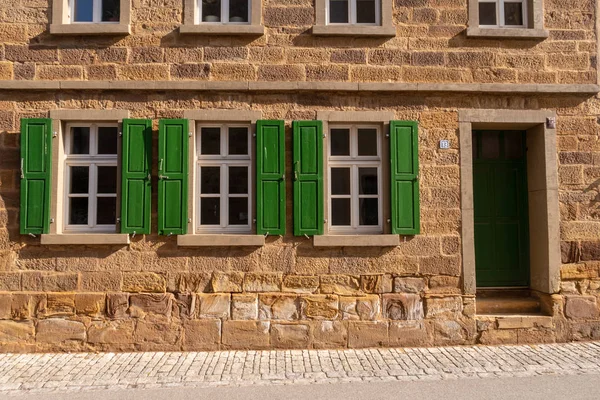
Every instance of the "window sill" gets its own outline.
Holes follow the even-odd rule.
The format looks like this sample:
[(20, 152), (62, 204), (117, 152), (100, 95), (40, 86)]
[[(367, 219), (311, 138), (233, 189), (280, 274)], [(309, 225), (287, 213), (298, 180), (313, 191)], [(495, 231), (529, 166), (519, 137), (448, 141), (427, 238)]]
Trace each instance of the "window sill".
[(89, 234), (84, 233), (80, 234), (41, 234), (41, 245), (126, 245), (130, 244), (130, 239), (128, 234)]
[(353, 36), (355, 37), (359, 36), (382, 37), (392, 37), (396, 36), (396, 31), (395, 26), (391, 25), (377, 26), (347, 25), (314, 25), (312, 29), (312, 34), (320, 36)]
[(549, 37), (549, 31), (544, 29), (513, 28), (515, 29), (507, 28), (491, 28), (469, 27), (467, 30), (467, 37), (478, 38), (501, 38), (524, 39), (543, 39)]
[(105, 24), (101, 23), (83, 23), (79, 24), (50, 24), (50, 33), (57, 35), (127, 35), (131, 34), (131, 26), (128, 24), (117, 24), (109, 23)]
[(233, 246), (237, 247), (242, 246), (253, 246), (257, 247), (264, 246), (265, 242), (265, 237), (261, 235), (254, 235), (250, 234), (246, 235), (240, 234), (239, 235), (233, 234), (189, 234), (187, 235), (179, 235), (177, 238), (177, 245), (183, 247), (196, 247), (213, 246), (228, 247)]
[(265, 28), (261, 25), (237, 25), (217, 24), (211, 25), (197, 24), (195, 25), (181, 25), (179, 29), (181, 34), (194, 34), (217, 35), (261, 36), (264, 35)]
[(316, 247), (395, 247), (399, 245), (400, 241), (398, 235), (384, 234), (376, 234), (372, 235), (317, 235), (313, 237), (313, 246)]

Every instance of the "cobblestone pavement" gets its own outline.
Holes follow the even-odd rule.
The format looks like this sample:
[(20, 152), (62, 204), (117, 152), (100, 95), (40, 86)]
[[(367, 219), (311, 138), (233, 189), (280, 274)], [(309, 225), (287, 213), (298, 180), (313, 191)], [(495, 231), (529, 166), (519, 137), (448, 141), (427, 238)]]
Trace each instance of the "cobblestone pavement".
[(253, 351), (112, 353), (34, 354), (0, 354), (0, 396), (52, 392), (73, 392), (108, 389), (232, 386), (278, 384), (335, 383), (365, 381), (403, 381), (506, 377), (524, 377), (543, 375), (569, 375), (600, 374), (600, 342), (517, 346), (478, 346), (456, 347), (346, 350)]

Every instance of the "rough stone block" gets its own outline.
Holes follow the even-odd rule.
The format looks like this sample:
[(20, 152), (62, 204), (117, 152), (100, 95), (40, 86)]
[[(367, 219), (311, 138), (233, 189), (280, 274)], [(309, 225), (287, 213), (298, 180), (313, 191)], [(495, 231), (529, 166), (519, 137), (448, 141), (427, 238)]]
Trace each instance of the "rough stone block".
[(47, 296), (47, 316), (67, 316), (75, 314), (75, 294), (59, 294), (49, 293)]
[(134, 344), (134, 322), (131, 320), (126, 320), (124, 321), (93, 321), (87, 331), (87, 340), (89, 343), (100, 344)]
[(419, 294), (424, 291), (427, 285), (424, 279), (420, 278), (408, 278), (396, 277), (394, 280), (394, 292), (399, 293), (408, 293)]
[(142, 318), (148, 313), (169, 317), (171, 316), (173, 300), (173, 295), (169, 293), (164, 294), (136, 294), (130, 296), (130, 305), (128, 311), (129, 314), (134, 317)]
[(11, 314), (12, 319), (27, 319), (38, 316), (45, 316), (47, 305), (47, 299), (45, 294), (35, 294), (35, 295), (20, 293), (12, 293)]
[(389, 345), (396, 347), (421, 347), (430, 345), (434, 342), (431, 335), (426, 321), (391, 321), (389, 324)]
[(305, 349), (310, 347), (311, 341), (310, 326), (305, 324), (271, 324), (271, 346), (274, 348), (299, 349)]
[(227, 319), (230, 317), (231, 297), (229, 294), (197, 294), (197, 300), (199, 303), (199, 318), (222, 318)]
[(166, 291), (166, 280), (164, 276), (155, 273), (145, 272), (139, 273), (125, 273), (123, 276), (122, 290), (126, 292), (133, 292), (137, 293), (141, 292), (158, 293), (162, 293)]
[(81, 281), (81, 290), (84, 291), (95, 292), (116, 291), (120, 291), (122, 278), (121, 273), (117, 272), (82, 272), (80, 277)]
[(363, 292), (368, 293), (376, 293), (374, 294), (388, 293), (392, 292), (393, 281), (391, 275), (383, 274), (376, 275), (361, 275), (361, 288)]
[(217, 350), (219, 347), (221, 339), (221, 320), (215, 320), (189, 320), (184, 323), (184, 328), (183, 347), (185, 351), (213, 350)]
[(182, 325), (178, 322), (169, 322), (167, 318), (159, 317), (155, 319), (145, 320), (140, 320), (137, 322), (134, 334), (134, 340), (136, 344), (140, 344), (142, 345), (147, 343), (167, 346), (172, 345), (179, 344), (182, 336)]
[(561, 266), (561, 280), (570, 280), (591, 279), (598, 278), (599, 274), (598, 270), (598, 266), (595, 264), (566, 264)]
[(381, 321), (376, 322), (364, 321), (350, 321), (348, 324), (348, 348), (355, 348), (382, 347), (387, 345), (389, 341), (388, 336), (388, 323)]
[(378, 319), (381, 315), (381, 306), (380, 297), (376, 295), (366, 295), (368, 296), (355, 297), (341, 296), (339, 299), (339, 306), (342, 319), (347, 320), (365, 320), (370, 321)]
[(283, 292), (287, 292), (307, 294), (314, 293), (318, 290), (319, 286), (319, 276), (310, 276), (290, 275), (286, 275), (283, 280), (283, 284), (282, 288)]
[(21, 291), (21, 272), (2, 272), (0, 275), (0, 291)]
[(393, 320), (419, 320), (423, 319), (423, 303), (420, 296), (415, 294), (383, 294), (383, 309), (384, 317)]
[(108, 293), (106, 300), (106, 312), (108, 317), (114, 319), (119, 319), (128, 317), (129, 301), (129, 293)]
[(496, 345), (517, 344), (518, 340), (516, 330), (486, 330), (480, 335), (479, 342), (484, 345)]
[(196, 295), (192, 294), (180, 293), (176, 293), (174, 301), (174, 316), (180, 318), (194, 318), (196, 311)]
[(170, 74), (172, 79), (179, 80), (207, 80), (211, 71), (210, 65), (205, 63), (199, 64), (186, 63), (184, 64), (174, 64), (170, 66)]
[(270, 341), (270, 336), (269, 332), (270, 328), (270, 322), (252, 321), (223, 321), (222, 334), (222, 343), (225, 348), (230, 349), (251, 349), (268, 348)]
[(282, 273), (246, 273), (244, 279), (244, 291), (251, 292), (276, 292), (281, 291), (282, 279)]
[(451, 320), (436, 320), (434, 323), (434, 345), (460, 345), (466, 343), (468, 335), (466, 328), (459, 322)]
[(347, 323), (340, 321), (317, 321), (312, 322), (313, 330), (312, 328), (313, 336), (313, 346), (318, 349), (346, 348), (348, 340), (348, 332)]
[(320, 287), (321, 293), (328, 294), (335, 294), (349, 296), (363, 294), (360, 287), (360, 277), (348, 275), (323, 275), (321, 278), (321, 285)]
[(0, 321), (0, 343), (15, 342), (25, 342), (30, 340), (34, 338), (35, 334), (35, 327), (33, 321), (25, 321), (21, 322), (13, 321)]
[(215, 293), (241, 293), (243, 285), (244, 277), (244, 272), (233, 272), (229, 273), (215, 272), (212, 276), (210, 284), (211, 286), (211, 291)]
[(91, 317), (98, 317), (104, 315), (105, 312), (106, 298), (105, 294), (101, 293), (76, 293), (75, 296), (75, 307), (77, 314), (87, 315)]
[(232, 294), (232, 319), (237, 320), (258, 320), (258, 294)]
[(263, 81), (305, 81), (305, 73), (304, 66), (300, 65), (260, 65), (258, 68), (258, 80)]
[(451, 317), (451, 316), (461, 312), (462, 308), (462, 298), (459, 296), (454, 296), (452, 297), (430, 297), (425, 299), (426, 318), (434, 318)]
[(448, 293), (461, 294), (460, 277), (448, 276), (432, 276), (429, 281), (429, 288), (428, 293)]
[(11, 317), (12, 295), (8, 293), (0, 293), (0, 319), (10, 319)]
[(71, 340), (80, 341), (84, 341), (86, 337), (86, 330), (84, 324), (80, 322), (61, 319), (46, 319), (38, 322), (37, 326), (36, 339), (39, 342), (54, 343), (59, 343)]
[(301, 297), (301, 311), (302, 319), (325, 319), (330, 320), (338, 318), (338, 297), (330, 295), (313, 295), (309, 296)]
[(259, 319), (264, 320), (295, 320), (299, 318), (299, 306), (298, 298), (293, 295), (268, 295), (258, 295), (259, 303), (259, 307), (258, 311)]
[(420, 267), (420, 273), (427, 275), (443, 275), (460, 276), (460, 269), (461, 265), (459, 256), (440, 256), (438, 257), (425, 257), (421, 260)]
[(599, 314), (598, 306), (597, 302), (596, 297), (592, 296), (565, 296), (565, 314), (567, 318), (574, 319), (593, 319), (598, 318)]

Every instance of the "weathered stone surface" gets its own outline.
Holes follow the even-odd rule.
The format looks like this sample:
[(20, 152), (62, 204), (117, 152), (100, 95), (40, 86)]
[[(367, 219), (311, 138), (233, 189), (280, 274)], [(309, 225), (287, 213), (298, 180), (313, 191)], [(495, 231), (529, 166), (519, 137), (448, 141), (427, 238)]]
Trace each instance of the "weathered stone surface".
[(314, 293), (318, 290), (319, 286), (319, 276), (308, 276), (288, 275), (283, 278), (282, 292), (300, 293), (305, 294)]
[(199, 318), (222, 318), (226, 319), (230, 317), (231, 297), (229, 294), (197, 294), (197, 300), (199, 304)]
[(270, 342), (270, 322), (252, 321), (223, 321), (222, 334), (222, 343), (225, 348), (232, 349), (255, 349), (268, 347)]
[(432, 344), (432, 337), (429, 331), (426, 321), (391, 321), (389, 324), (389, 345), (397, 347), (405, 347), (428, 346)]
[(11, 319), (11, 315), (12, 295), (8, 293), (0, 293), (0, 319)]
[(462, 299), (458, 296), (453, 297), (434, 297), (426, 298), (425, 300), (426, 318), (435, 318), (450, 317), (459, 313), (462, 309)]
[(180, 293), (176, 293), (174, 301), (174, 308), (175, 316), (181, 318), (193, 318), (196, 313), (196, 295), (192, 294)]
[(596, 297), (592, 296), (566, 296), (565, 307), (565, 314), (567, 318), (576, 319), (591, 319), (599, 317), (599, 312)]
[(426, 283), (424, 279), (420, 278), (404, 278), (398, 277), (394, 279), (394, 292), (399, 293), (413, 293), (418, 294), (424, 291), (426, 287)]
[(282, 273), (246, 273), (244, 279), (244, 291), (251, 292), (277, 292), (281, 290), (282, 278)]
[(358, 276), (342, 275), (321, 275), (321, 285), (320, 287), (321, 293), (328, 294), (334, 294), (350, 296), (362, 294), (360, 287), (360, 279)]
[(481, 333), (479, 340), (481, 344), (488, 345), (494, 345), (515, 344), (518, 342), (516, 330), (487, 330)]
[(383, 316), (392, 320), (419, 320), (423, 319), (423, 303), (420, 296), (415, 294), (385, 294), (383, 297)]
[(383, 293), (388, 293), (392, 292), (393, 281), (391, 275), (383, 274), (376, 275), (361, 275), (361, 288), (363, 292), (368, 293), (380, 294)]
[(313, 347), (318, 348), (326, 349), (333, 348), (343, 348), (347, 346), (348, 334), (347, 323), (340, 321), (317, 321), (312, 323), (313, 329)]
[(299, 302), (297, 297), (293, 295), (258, 295), (259, 303), (259, 309), (258, 311), (259, 319), (264, 320), (295, 320), (299, 318)]
[(388, 343), (388, 323), (381, 321), (376, 322), (364, 321), (350, 321), (348, 331), (348, 346), (352, 348), (379, 347), (386, 346)]
[(11, 299), (11, 315), (12, 319), (27, 319), (38, 316), (45, 316), (47, 309), (47, 299), (46, 295), (40, 294), (35, 294), (13, 293)]
[(70, 340), (83, 341), (86, 339), (86, 330), (84, 325), (80, 322), (55, 318), (57, 319), (48, 319), (39, 321), (37, 325), (36, 339), (38, 342), (59, 343)]
[(130, 304), (128, 312), (132, 317), (143, 318), (147, 313), (157, 314), (163, 316), (170, 317), (171, 315), (173, 300), (173, 295), (168, 293), (166, 294), (135, 294), (130, 296)]
[(271, 326), (271, 347), (278, 348), (304, 349), (309, 347), (311, 343), (310, 326), (305, 324), (283, 324), (273, 323)]
[(130, 344), (134, 343), (134, 323), (131, 319), (124, 321), (98, 321), (92, 322), (87, 332), (87, 341), (91, 343), (104, 344)]
[(254, 320), (258, 319), (258, 294), (232, 294), (232, 314), (231, 318), (235, 320)]
[[(182, 334), (182, 326), (177, 322), (170, 322), (164, 318), (156, 318), (158, 319), (146, 320), (138, 320), (134, 334), (134, 339), (135, 343), (142, 344), (151, 343), (149, 344), (168, 345), (174, 345), (180, 343)], [(147, 348), (154, 348), (153, 345)]]
[(128, 316), (127, 312), (129, 308), (129, 293), (108, 293), (106, 300), (106, 310), (108, 318), (119, 319), (124, 318)]
[(66, 316), (75, 314), (75, 294), (56, 294), (52, 293), (47, 295), (47, 316)]
[(0, 343), (13, 342), (25, 342), (29, 341), (33, 339), (35, 335), (35, 327), (33, 321), (25, 321), (21, 322), (13, 321), (0, 321)]
[(215, 350), (219, 348), (221, 337), (221, 320), (189, 320), (184, 323), (184, 331), (183, 346), (185, 351), (204, 350)]
[(220, 272), (213, 273), (210, 285), (211, 285), (211, 291), (215, 293), (241, 293), (243, 285), (244, 278), (244, 274), (241, 272), (224, 273)]
[(101, 293), (77, 293), (74, 300), (76, 313), (93, 317), (100, 317), (105, 314), (106, 300), (105, 294)]
[(122, 290), (126, 292), (138, 292), (161, 293), (166, 291), (166, 280), (164, 276), (153, 273), (144, 272), (142, 273), (127, 273), (123, 275)]
[(330, 320), (338, 318), (338, 300), (337, 296), (327, 295), (312, 295), (310, 296), (303, 296), (301, 299), (301, 311), (302, 319), (326, 319)]
[(378, 319), (381, 315), (381, 306), (380, 297), (376, 295), (366, 295), (368, 296), (354, 297), (341, 296), (339, 299), (340, 309), (342, 319), (349, 320), (365, 320), (370, 321)]
[(466, 342), (468, 334), (466, 330), (459, 322), (450, 320), (439, 320), (434, 322), (434, 345), (452, 345), (463, 344)]

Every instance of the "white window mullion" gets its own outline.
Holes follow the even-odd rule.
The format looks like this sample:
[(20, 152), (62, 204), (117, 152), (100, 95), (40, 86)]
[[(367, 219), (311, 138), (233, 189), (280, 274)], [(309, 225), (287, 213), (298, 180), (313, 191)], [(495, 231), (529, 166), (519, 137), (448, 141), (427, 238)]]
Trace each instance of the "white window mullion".
[(89, 167), (89, 173), (88, 206), (88, 226), (91, 230), (96, 227), (96, 209), (95, 205), (97, 194), (97, 166), (95, 163), (91, 163)]
[(221, 175), (220, 202), (221, 206), (220, 219), (220, 224), (221, 228), (226, 228), (228, 225), (228, 187), (229, 167), (227, 163), (223, 163), (221, 167)]
[(349, 9), (349, 23), (354, 24), (356, 24), (357, 19), (356, 12), (356, 0), (350, 0), (348, 1)]
[(96, 22), (101, 22), (102, 6), (102, 0), (94, 0), (93, 7), (93, 22), (98, 23)]
[(222, 0), (221, 20), (221, 23), (228, 23), (229, 21), (229, 1), (227, 0)]
[(503, 27), (505, 27), (504, 5), (504, 0), (498, 0), (497, 3), (497, 16), (498, 20), (497, 22), (498, 26)]

